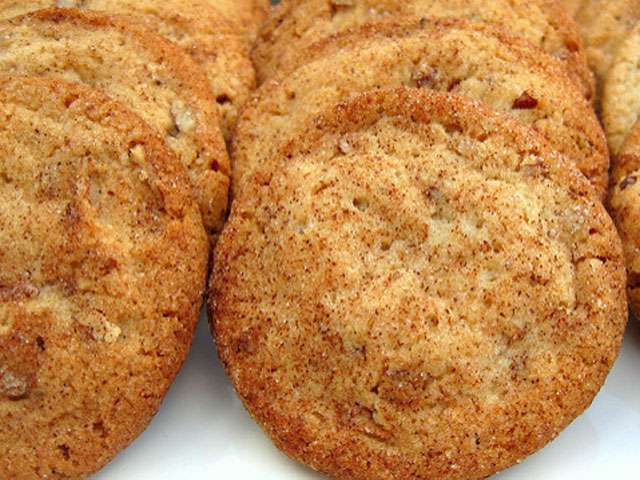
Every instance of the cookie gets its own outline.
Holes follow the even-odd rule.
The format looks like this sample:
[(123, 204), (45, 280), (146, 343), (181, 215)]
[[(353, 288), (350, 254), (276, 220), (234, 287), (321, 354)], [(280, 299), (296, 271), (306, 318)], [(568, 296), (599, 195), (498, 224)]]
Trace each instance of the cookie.
[(580, 28), (589, 65), (595, 73), (597, 79), (600, 84), (604, 81), (615, 56), (620, 42), (636, 24), (640, 18), (640, 2), (636, 0), (583, 0), (581, 8), (575, 16)]
[(602, 118), (612, 154), (618, 152), (640, 115), (640, 24), (625, 39), (619, 46), (617, 54), (607, 74), (604, 86), (602, 101)]
[(549, 442), (591, 403), (617, 356), (626, 322), (625, 276), (620, 242), (608, 214), (584, 177), (528, 128), (469, 99), (427, 90), (403, 88), (355, 96), (321, 116), (279, 153), (281, 160), (268, 178), (258, 175), (233, 203), (231, 216), (217, 245), (209, 308), (219, 353), (233, 383), (249, 411), (284, 452), (318, 470), (340, 479), (481, 479), (520, 461)]
[(590, 104), (584, 100), (565, 73), (561, 62), (545, 54), (527, 42), (486, 24), (447, 19), (435, 20), (392, 20), (369, 24), (316, 44), (302, 53), (308, 62), (291, 73), (282, 74), (263, 84), (245, 110), (239, 123), (233, 147), (234, 192), (242, 188), (242, 177), (270, 159), (283, 143), (317, 114), (350, 95), (374, 89), (404, 85), (450, 92), (470, 96), (508, 113), (542, 133), (557, 150), (575, 162), (604, 198), (608, 183), (609, 160), (605, 137)]
[(269, 12), (270, 0), (205, 0), (212, 6), (217, 9), (236, 25), (236, 27), (247, 39), (251, 44), (255, 41), (258, 31), (262, 24), (266, 19)]
[(103, 11), (126, 16), (131, 21), (139, 21), (147, 27), (183, 48), (205, 71), (218, 106), (221, 118), (221, 125), (226, 141), (230, 140), (232, 131), (237, 120), (237, 114), (248, 98), (249, 94), (255, 87), (255, 74), (249, 56), (249, 50), (244, 39), (238, 35), (232, 23), (227, 20), (204, 0), (167, 0), (162, 2), (126, 0), (0, 0), (0, 18), (6, 19), (41, 9), (61, 6)]
[(142, 120), (98, 91), (53, 79), (1, 76), (0, 89), (0, 426), (0, 479), (42, 478), (53, 479), (83, 478), (101, 467), (140, 434), (153, 417), (188, 351), (199, 312), (207, 265), (208, 241), (183, 165)]
[(70, 9), (51, 9), (36, 12), (0, 23), (0, 71), (16, 74), (60, 77), (71, 81), (82, 82), (100, 89), (129, 107), (161, 135), (186, 166), (208, 231), (215, 234), (221, 229), (226, 213), (230, 167), (224, 140), (220, 131), (215, 103), (204, 73), (180, 48), (147, 30), (115, 17), (100, 13)]
[(499, 0), (488, 2), (481, 0), (325, 0), (285, 0), (275, 9), (263, 28), (254, 52), (254, 57), (259, 83), (276, 75), (279, 71), (290, 70), (304, 60), (297, 53), (301, 48), (336, 32), (391, 15), (415, 15), (423, 17), (454, 17), (493, 23), (506, 28), (539, 46), (548, 53), (564, 61), (568, 71), (588, 99), (593, 96), (593, 76), (587, 65), (576, 25), (561, 5), (554, 0)]
[(610, 194), (610, 211), (615, 221), (622, 240), (628, 273), (628, 293), (632, 310), (637, 318), (640, 314), (640, 185), (638, 181), (640, 177), (640, 123), (635, 125), (619, 153), (613, 160), (612, 177), (612, 188)]

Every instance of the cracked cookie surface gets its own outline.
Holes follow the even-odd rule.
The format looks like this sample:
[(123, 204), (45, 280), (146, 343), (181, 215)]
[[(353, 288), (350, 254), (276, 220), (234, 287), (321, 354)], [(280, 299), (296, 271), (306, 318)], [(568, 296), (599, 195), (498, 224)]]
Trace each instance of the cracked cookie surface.
[(502, 470), (544, 446), (590, 404), (617, 356), (626, 322), (625, 277), (620, 241), (609, 216), (585, 178), (530, 129), (463, 97), (417, 89), (403, 88), (358, 95), (318, 117), (312, 126), (281, 151), (281, 160), (256, 176), (235, 200), (229, 220), (217, 246), (209, 300), (210, 316), (221, 359), (249, 411), (284, 452), (314, 468), (340, 479), (478, 479)]
[(229, 183), (230, 166), (225, 143), (221, 133), (214, 99), (205, 75), (187, 54), (164, 38), (115, 16), (72, 9), (49, 9), (0, 22), (0, 70), (11, 74), (53, 77), (86, 84), (103, 91), (116, 100), (120, 101), (154, 128), (185, 165), (203, 216), (203, 222), (210, 233), (215, 234), (221, 229), (226, 214)]
[(98, 91), (57, 80), (1, 76), (0, 87), (0, 479), (80, 479), (100, 468), (147, 426), (187, 354), (199, 312), (207, 267), (208, 241), (183, 165), (142, 120)]

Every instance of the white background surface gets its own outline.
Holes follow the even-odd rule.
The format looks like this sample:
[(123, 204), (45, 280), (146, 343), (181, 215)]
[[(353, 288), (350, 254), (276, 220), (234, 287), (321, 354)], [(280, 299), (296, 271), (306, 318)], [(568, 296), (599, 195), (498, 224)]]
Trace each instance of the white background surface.
[[(123, 452), (94, 479), (101, 480), (163, 480), (167, 479), (210, 480), (216, 479), (299, 480), (317, 480), (325, 478), (291, 461), (277, 450), (248, 416), (229, 383), (219, 362), (203, 315), (198, 328), (193, 349), (188, 360), (152, 424), (133, 445)], [(640, 480), (640, 324), (632, 321), (629, 326), (622, 353), (605, 386), (589, 410), (548, 446), (521, 464), (493, 478), (497, 480), (571, 480), (575, 479)]]

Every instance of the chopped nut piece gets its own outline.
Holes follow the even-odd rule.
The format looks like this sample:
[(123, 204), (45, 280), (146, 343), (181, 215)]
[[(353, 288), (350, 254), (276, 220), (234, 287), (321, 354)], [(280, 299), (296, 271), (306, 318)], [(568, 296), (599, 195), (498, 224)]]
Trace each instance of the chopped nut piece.
[(412, 79), (415, 83), (418, 88), (431, 87), (434, 85), (437, 80), (439, 73), (437, 69), (427, 64), (422, 64), (412, 73)]
[(24, 397), (28, 395), (30, 391), (30, 386), (28, 381), (20, 376), (14, 373), (5, 366), (0, 364), (0, 394), (12, 400), (16, 400)]
[(130, 155), (135, 161), (139, 163), (143, 163), (145, 159), (145, 154), (144, 147), (141, 145), (136, 145), (136, 146), (130, 149)]
[(339, 149), (341, 153), (345, 154), (345, 155), (350, 153), (353, 151), (353, 147), (345, 137), (343, 137), (339, 140), (338, 145), (338, 149)]
[(532, 97), (525, 91), (514, 101), (513, 106), (514, 109), (533, 109), (538, 105), (538, 101)]
[(627, 177), (620, 183), (620, 190), (622, 191), (626, 189), (627, 187), (632, 185), (636, 183), (637, 181), (637, 177), (633, 175), (631, 175)]
[(107, 343), (114, 343), (120, 336), (122, 332), (121, 328), (117, 325), (106, 320), (101, 312), (94, 312), (87, 315), (81, 323), (90, 329), (90, 334), (96, 341), (103, 341)]
[(187, 107), (183, 102), (178, 100), (173, 103), (171, 107), (171, 113), (173, 117), (173, 121), (179, 132), (183, 132), (188, 133), (192, 131), (195, 127), (195, 123), (196, 123), (194, 115)]

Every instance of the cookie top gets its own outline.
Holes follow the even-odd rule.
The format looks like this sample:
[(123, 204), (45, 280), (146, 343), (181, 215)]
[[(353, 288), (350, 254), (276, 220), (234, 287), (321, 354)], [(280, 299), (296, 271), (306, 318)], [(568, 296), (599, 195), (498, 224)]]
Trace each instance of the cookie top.
[(186, 166), (207, 228), (213, 234), (221, 229), (226, 213), (230, 167), (213, 97), (205, 75), (187, 54), (170, 42), (148, 30), (121, 19), (100, 13), (70, 9), (49, 9), (0, 22), (0, 36), (2, 43), (0, 50), (0, 70), (14, 74), (59, 77), (70, 81), (81, 82), (100, 89), (129, 107), (158, 132)]
[(319, 118), (309, 130), (288, 144), (270, 178), (258, 176), (234, 202), (231, 215), (217, 246), (210, 298), (210, 314), (220, 355), (235, 386), (252, 415), (287, 454), (337, 478), (363, 479), (480, 479), (509, 466), (545, 445), (590, 404), (617, 356), (626, 320), (625, 276), (620, 241), (604, 207), (582, 175), (550, 148), (540, 136), (512, 119), (465, 98), (426, 90), (404, 88), (355, 96)]
[(587, 65), (577, 27), (564, 8), (554, 0), (497, 0), (489, 2), (478, 0), (352, 0), (345, 1), (326, 0), (285, 0), (276, 7), (262, 29), (254, 54), (259, 83), (283, 70), (290, 70), (305, 58), (297, 58), (300, 48), (341, 30), (391, 15), (414, 15), (424, 17), (451, 17), (490, 22), (502, 26), (534, 43), (550, 54), (564, 61), (568, 71), (588, 99), (593, 96), (593, 76)]
[(618, 48), (618, 52), (606, 76), (602, 99), (602, 117), (610, 148), (613, 153), (618, 152), (640, 115), (640, 23), (621, 43)]
[(609, 159), (605, 137), (590, 104), (582, 97), (566, 74), (561, 62), (545, 54), (529, 43), (486, 24), (459, 20), (393, 19), (363, 26), (337, 35), (302, 52), (308, 61), (296, 70), (276, 76), (262, 85), (243, 113), (233, 145), (233, 192), (242, 188), (241, 178), (249, 171), (269, 160), (283, 143), (302, 130), (309, 119), (350, 95), (378, 88), (406, 85), (445, 91), (470, 96), (508, 113), (542, 133), (557, 150), (575, 162), (604, 198), (608, 182)]
[(640, 315), (640, 181), (640, 122), (632, 130), (617, 156), (613, 157), (612, 186), (610, 194), (610, 211), (617, 225), (622, 241), (625, 254), (628, 273), (628, 293), (632, 309), (636, 316)]
[(207, 76), (219, 109), (221, 120), (221, 126), (225, 139), (229, 140), (237, 119), (238, 112), (248, 98), (249, 94), (255, 87), (255, 74), (249, 56), (249, 50), (245, 40), (238, 35), (233, 24), (205, 0), (168, 0), (161, 2), (148, 0), (0, 0), (0, 18), (5, 19), (10, 18), (37, 10), (55, 7), (69, 7), (103, 11), (114, 14), (125, 15), (129, 21), (137, 21), (181, 47), (202, 67)]
[(207, 264), (208, 240), (182, 164), (147, 125), (127, 109), (91, 88), (58, 80), (2, 76), (0, 80), (0, 425), (0, 478), (78, 479), (100, 468), (147, 427), (188, 351), (199, 311)]
[(588, 61), (590, 66), (594, 71), (599, 82), (604, 80), (615, 57), (619, 44), (640, 19), (640, 2), (636, 0), (583, 0), (580, 8), (575, 16), (581, 32)]

